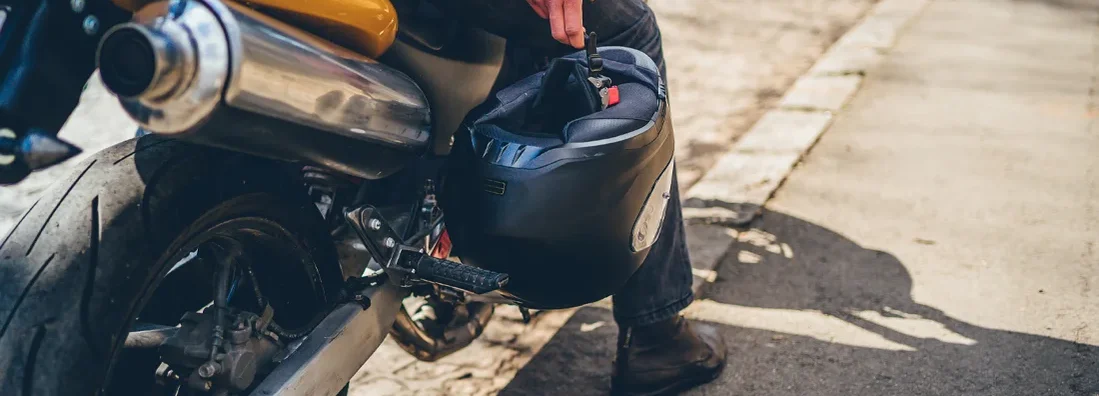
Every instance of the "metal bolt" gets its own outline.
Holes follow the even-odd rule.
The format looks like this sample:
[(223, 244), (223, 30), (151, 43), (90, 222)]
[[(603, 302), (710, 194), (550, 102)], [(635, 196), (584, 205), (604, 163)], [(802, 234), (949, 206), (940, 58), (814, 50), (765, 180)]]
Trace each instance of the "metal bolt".
[(85, 33), (89, 35), (94, 35), (98, 32), (99, 26), (99, 22), (97, 18), (93, 15), (88, 15), (84, 20), (82, 26)]
[(380, 230), (380, 229), (382, 225), (381, 221), (378, 219), (371, 219), (369, 222), (369, 227), (374, 230)]
[(205, 381), (203, 385), (204, 390), (208, 391), (212, 389), (212, 383), (209, 381)]
[(216, 374), (216, 367), (212, 364), (208, 362), (204, 364), (198, 368), (198, 373), (200, 377), (205, 378), (210, 378)]
[(389, 248), (393, 248), (396, 244), (396, 241), (392, 238), (386, 238), (384, 241), (384, 243), (385, 247)]
[(85, 5), (85, 1), (83, 0), (71, 0), (70, 3), (71, 7), (74, 12), (79, 13), (83, 12)]

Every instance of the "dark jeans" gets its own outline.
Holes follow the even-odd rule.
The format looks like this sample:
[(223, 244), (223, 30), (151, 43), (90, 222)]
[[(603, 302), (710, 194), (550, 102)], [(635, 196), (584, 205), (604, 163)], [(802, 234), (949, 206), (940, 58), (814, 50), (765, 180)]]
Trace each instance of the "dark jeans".
[[(692, 284), (693, 278), (686, 241), (677, 179), (673, 173), (672, 192), (661, 233), (642, 266), (619, 293), (614, 296), (614, 317), (620, 326), (636, 326), (650, 324), (674, 317), (693, 300)], [(504, 72), (508, 76), (501, 81), (513, 81), (536, 72), (547, 65), (550, 59), (578, 51), (553, 40), (548, 21), (539, 18), (524, 0), (441, 0), (439, 6), (473, 24), (508, 40), (508, 54)], [(597, 0), (584, 2), (584, 18), (586, 30), (597, 32), (599, 46), (622, 46), (637, 49), (649, 55), (660, 67), (662, 75), (667, 82), (660, 32), (654, 15), (643, 0)]]

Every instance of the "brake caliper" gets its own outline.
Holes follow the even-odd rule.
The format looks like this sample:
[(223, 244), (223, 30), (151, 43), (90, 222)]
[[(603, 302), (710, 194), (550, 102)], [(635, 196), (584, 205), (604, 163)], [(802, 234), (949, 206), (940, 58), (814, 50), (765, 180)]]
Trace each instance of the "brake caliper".
[(262, 316), (247, 312), (236, 313), (233, 322), (226, 331), (225, 342), (211, 361), (210, 357), (214, 342), (212, 337), (216, 324), (216, 310), (207, 310), (203, 312), (188, 312), (183, 315), (178, 332), (166, 340), (160, 348), (163, 363), (158, 371), (158, 376), (162, 382), (178, 381), (193, 389), (207, 391), (217, 388), (237, 392), (247, 389), (259, 374), (270, 367), (273, 359), (283, 346), (277, 335), (267, 329), (273, 316), (273, 309), (268, 305)]

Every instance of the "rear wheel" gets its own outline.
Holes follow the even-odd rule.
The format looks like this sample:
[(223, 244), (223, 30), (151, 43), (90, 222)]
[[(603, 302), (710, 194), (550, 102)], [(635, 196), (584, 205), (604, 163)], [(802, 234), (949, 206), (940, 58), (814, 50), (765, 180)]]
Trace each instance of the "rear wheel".
[[(123, 349), (123, 341), (134, 326), (175, 326), (183, 313), (208, 308), (220, 285), (225, 287), (229, 307), (259, 314), (267, 304), (273, 308), (275, 325), (270, 328), (285, 338), (301, 336), (338, 296), (342, 278), (327, 228), (291, 168), (282, 173), (282, 164), (149, 136), (119, 144), (82, 163), (71, 177), (60, 182), (39, 200), (0, 244), (0, 350), (0, 395), (60, 395), (91, 394), (103, 389), (108, 394), (147, 394), (156, 388), (154, 377), (160, 358), (156, 349)], [(220, 268), (229, 276), (219, 283)]]

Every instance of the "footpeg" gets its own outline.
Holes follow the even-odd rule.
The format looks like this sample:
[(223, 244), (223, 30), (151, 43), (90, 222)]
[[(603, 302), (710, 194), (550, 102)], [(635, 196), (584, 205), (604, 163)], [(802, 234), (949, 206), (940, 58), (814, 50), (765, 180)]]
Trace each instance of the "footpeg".
[(402, 244), (399, 236), (375, 208), (368, 206), (363, 206), (347, 213), (346, 220), (356, 232), (375, 260), (383, 265), (385, 271), (398, 280), (401, 286), (409, 287), (419, 283), (430, 283), (448, 287), (475, 294), (483, 294), (503, 288), (509, 279), (508, 275), (434, 257), (419, 248)]
[(483, 294), (502, 288), (508, 282), (508, 275), (442, 259), (438, 259), (413, 248), (402, 247), (398, 249), (390, 264), (401, 271), (405, 271), (423, 281), (452, 287), (476, 294)]

